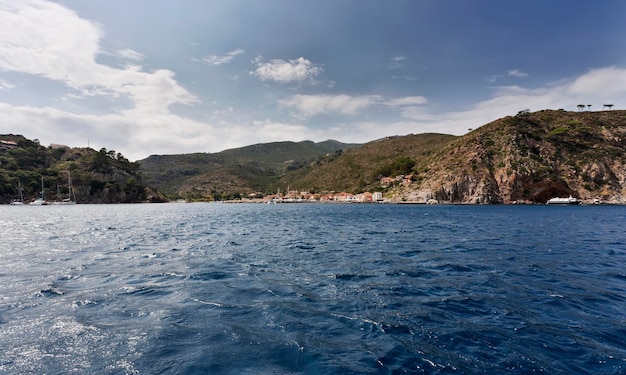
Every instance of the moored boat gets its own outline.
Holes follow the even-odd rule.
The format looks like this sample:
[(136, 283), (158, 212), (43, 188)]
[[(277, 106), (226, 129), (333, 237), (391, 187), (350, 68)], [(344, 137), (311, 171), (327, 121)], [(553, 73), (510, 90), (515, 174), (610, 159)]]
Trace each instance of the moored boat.
[(28, 204), (30, 205), (38, 205), (36, 206), (43, 205), (47, 205), (48, 203), (45, 199), (44, 182), (43, 175), (41, 178), (41, 184), (42, 188), (41, 193), (41, 197), (36, 199), (33, 201)]
[(563, 198), (557, 197), (549, 199), (546, 204), (551, 205), (557, 204), (558, 205), (576, 205), (581, 203), (581, 201), (577, 198), (575, 198), (570, 195), (568, 198)]
[(24, 203), (23, 195), (20, 181), (18, 180), (18, 189), (19, 199), (16, 199), (10, 202), (10, 205), (23, 205)]
[(42, 198), (38, 198), (28, 204), (31, 205), (35, 206), (39, 205), (46, 205), (49, 203)]
[[(72, 183), (71, 176), (71, 174), (68, 170), (68, 197), (63, 199), (59, 199), (57, 202), (53, 202), (52, 204), (57, 205), (73, 205), (77, 203), (75, 194)], [(60, 193), (56, 194), (60, 197)]]

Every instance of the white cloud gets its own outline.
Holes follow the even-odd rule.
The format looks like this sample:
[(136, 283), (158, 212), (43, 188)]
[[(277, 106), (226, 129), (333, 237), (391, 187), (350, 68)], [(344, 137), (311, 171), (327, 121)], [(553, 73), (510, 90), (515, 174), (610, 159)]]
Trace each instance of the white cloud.
[(387, 100), (384, 104), (394, 109), (399, 110), (403, 117), (408, 118), (412, 118), (424, 114), (427, 110), (424, 105), (428, 103), (427, 97), (419, 96), (409, 96)]
[(425, 97), (421, 96), (407, 96), (409, 97), (405, 97), (393, 99), (387, 101), (386, 104), (390, 106), (405, 106), (422, 105), (427, 103), (427, 99)]
[(265, 120), (256, 120), (252, 122), (252, 128), (254, 135), (249, 144), (258, 143), (258, 139), (259, 135), (262, 139), (275, 140), (285, 140), (287, 135), (290, 140), (305, 140), (305, 138), (299, 138), (302, 137), (309, 132), (305, 125), (297, 124), (291, 124), (273, 121), (270, 118)]
[(529, 75), (528, 74), (517, 69), (512, 69), (507, 72), (507, 74), (500, 74), (494, 75), (488, 78), (487, 81), (490, 82), (495, 82), (500, 79), (508, 77), (521, 78), (527, 77)]
[[(99, 27), (80, 18), (72, 11), (57, 4), (38, 0), (19, 2), (17, 6), (0, 6), (0, 69), (39, 76), (63, 83), (67, 86), (87, 96), (100, 95), (128, 95), (134, 102), (137, 108), (155, 109), (166, 110), (168, 105), (176, 103), (190, 104), (198, 100), (175, 81), (173, 71), (159, 70), (152, 72), (143, 72), (139, 66), (131, 66), (124, 69), (118, 69), (97, 63), (95, 59), (100, 50), (99, 41), (103, 34)], [(124, 50), (125, 55), (139, 57), (134, 51)]]
[(142, 61), (145, 57), (140, 53), (131, 49), (124, 49), (122, 50), (118, 50), (114, 52), (114, 54), (125, 59), (136, 61)]
[[(612, 103), (619, 109), (619, 103), (626, 103), (626, 69), (612, 67), (593, 70), (574, 79), (547, 87), (530, 89), (519, 86), (504, 86), (495, 89), (493, 97), (464, 110), (441, 113), (434, 113), (424, 98), (417, 96), (386, 99), (376, 95), (364, 96), (336, 95), (294, 95), (279, 102), (282, 106), (294, 109), (306, 117), (321, 114), (345, 114), (355, 116), (348, 122), (333, 121), (332, 125), (324, 128), (311, 127), (304, 121), (297, 120), (293, 122), (269, 119), (259, 120), (252, 115), (241, 116), (240, 109), (229, 109), (211, 119), (212, 123), (196, 121), (166, 113), (150, 116), (148, 111), (142, 111), (134, 107), (127, 111), (100, 116), (80, 115), (51, 108), (18, 107), (0, 103), (1, 129), (19, 129), (24, 135), (44, 141), (84, 147), (89, 139), (93, 148), (105, 147), (119, 151), (132, 160), (140, 159), (152, 154), (216, 151), (258, 143), (289, 140), (305, 140), (322, 141), (329, 138), (347, 142), (366, 142), (386, 136), (433, 132), (462, 135), (470, 128), (475, 128), (507, 115), (515, 115), (519, 110), (529, 108), (533, 111), (548, 108), (574, 110), (579, 102), (594, 104), (594, 109), (601, 110), (603, 104)], [(391, 109), (388, 120), (366, 121), (359, 114), (373, 106)], [(156, 81), (168, 82), (167, 77), (158, 77), (158, 72)], [(396, 110), (401, 110), (402, 119), (395, 116)]]
[(524, 107), (536, 110), (549, 108), (554, 109), (560, 108), (574, 110), (576, 105), (580, 102), (590, 103), (600, 106), (607, 102), (624, 102), (626, 98), (626, 70), (614, 67), (594, 69), (572, 80), (563, 81), (555, 85), (534, 89), (528, 89), (517, 86), (510, 86), (498, 88), (494, 97), (484, 102), (477, 104), (477, 108), (500, 106), (505, 106), (511, 110), (518, 107)]
[(203, 61), (213, 66), (218, 66), (224, 64), (229, 63), (237, 56), (246, 52), (242, 49), (237, 49), (220, 56), (218, 55), (209, 55), (203, 58)]
[(4, 80), (0, 79), (0, 90), (7, 90), (11, 89), (15, 87), (16, 86)]
[(413, 75), (395, 75), (390, 78), (397, 80), (412, 81), (416, 81), (417, 79), (417, 77)]
[(257, 67), (252, 74), (258, 77), (263, 81), (274, 81), (280, 83), (300, 82), (311, 79), (320, 74), (324, 70), (320, 67), (316, 66), (310, 61), (302, 57), (294, 60), (287, 60), (275, 59), (268, 62), (264, 62), (259, 58), (255, 59)]
[[(161, 69), (146, 73), (140, 66), (129, 66), (119, 69), (97, 63), (95, 58), (100, 51), (100, 38), (104, 35), (99, 26), (80, 18), (72, 11), (58, 4), (39, 0), (27, 0), (8, 4), (0, 3), (0, 71), (22, 73), (62, 83), (72, 90), (58, 98), (60, 103), (66, 103), (74, 98), (87, 97), (122, 98), (130, 103), (122, 109), (110, 108), (100, 108), (100, 113), (110, 113), (104, 116), (80, 115), (48, 107), (40, 108), (2, 104), (3, 129), (20, 129), (36, 138), (71, 145), (76, 143), (67, 138), (84, 140), (88, 139), (112, 140), (111, 144), (126, 145), (135, 152), (153, 148), (157, 138), (167, 138), (166, 144), (195, 142), (183, 139), (185, 132), (192, 132), (196, 129), (210, 127), (171, 114), (168, 107), (174, 104), (194, 104), (198, 99), (177, 83), (173, 71)], [(137, 61), (142, 55), (130, 49), (114, 52), (120, 56)], [(23, 88), (37, 93), (36, 80), (29, 80), (31, 86)], [(172, 136), (183, 124), (189, 128), (179, 136)]]
[(594, 69), (586, 74), (579, 77), (573, 82), (567, 86), (567, 93), (581, 97), (586, 95), (595, 96), (602, 96), (608, 101), (615, 100), (617, 103), (619, 98), (623, 103), (626, 92), (626, 69), (614, 67), (604, 67), (606, 68)]
[(533, 89), (529, 89), (518, 86), (509, 86), (497, 87), (492, 98), (478, 103), (468, 110), (451, 112), (439, 114), (433, 114), (422, 108), (414, 107), (402, 112), (403, 116), (409, 121), (405, 124), (412, 124), (414, 134), (429, 131), (435, 131), (458, 135), (463, 134), (470, 128), (476, 128), (495, 120), (510, 115), (515, 115), (519, 110), (528, 109), (534, 111), (545, 109), (563, 109), (575, 111), (577, 103), (591, 103), (596, 110), (601, 110), (604, 104), (626, 103), (626, 69), (614, 67), (595, 69), (572, 80), (561, 82), (555, 85)]
[(391, 58), (388, 63), (388, 67), (391, 69), (398, 69), (402, 68), (402, 62), (407, 58), (404, 56), (395, 56)]
[(520, 95), (525, 93), (529, 90), (517, 85), (510, 85), (508, 86), (502, 86), (494, 87), (494, 92), (496, 97), (507, 96), (511, 96)]
[(521, 78), (526, 77), (529, 75), (517, 69), (513, 69), (513, 70), (508, 71), (507, 75), (513, 77)]
[(496, 82), (497, 80), (505, 77), (505, 75), (500, 74), (498, 75), (494, 75), (488, 78), (487, 79), (488, 82)]
[(339, 95), (294, 95), (287, 99), (280, 100), (279, 104), (286, 107), (292, 107), (296, 109), (301, 116), (308, 117), (319, 114), (334, 113), (353, 115), (373, 104), (380, 102), (380, 97), (375, 95), (365, 96), (351, 96), (343, 94)]
[(57, 4), (41, 1), (22, 1), (14, 3), (0, 5), (0, 64), (0, 69), (8, 71), (14, 71), (43, 76), (55, 80), (77, 80), (83, 74), (86, 66), (94, 66), (94, 57), (99, 51), (98, 41), (102, 34), (98, 27), (77, 17), (75, 13)]

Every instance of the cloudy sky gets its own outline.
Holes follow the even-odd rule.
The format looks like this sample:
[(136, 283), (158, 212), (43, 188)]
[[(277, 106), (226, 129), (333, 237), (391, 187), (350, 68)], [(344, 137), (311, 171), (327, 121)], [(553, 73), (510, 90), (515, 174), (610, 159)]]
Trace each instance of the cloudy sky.
[(614, 109), (626, 109), (626, 1), (529, 0), (523, 1), (477, 0), (312, 0), (132, 0), (17, 0), (0, 2), (0, 133), (20, 134), (46, 145), (53, 143), (115, 150), (136, 161), (152, 154), (211, 152), (258, 143), (287, 140), (340, 141), (361, 143), (387, 136), (433, 132), (460, 135), (496, 119), (523, 110), (560, 109), (577, 111), (577, 104), (592, 104), (591, 110), (603, 110), (603, 104), (614, 104)]

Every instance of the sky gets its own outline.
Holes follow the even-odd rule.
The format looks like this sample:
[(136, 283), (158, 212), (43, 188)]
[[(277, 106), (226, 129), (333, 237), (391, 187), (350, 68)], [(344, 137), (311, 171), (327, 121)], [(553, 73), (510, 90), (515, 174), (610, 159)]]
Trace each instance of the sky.
[(211, 153), (258, 143), (332, 139), (348, 143), (364, 143), (388, 136), (436, 132), (457, 135), (522, 110), (563, 109), (576, 112), (578, 104), (592, 105), (587, 110), (598, 111), (613, 103), (613, 109), (626, 109), (626, 1), (532, 0), (520, 1), (466, 0), (179, 0), (14, 0), (0, 2), (0, 134), (21, 134), (44, 145), (56, 144), (114, 150), (134, 161), (156, 154)]

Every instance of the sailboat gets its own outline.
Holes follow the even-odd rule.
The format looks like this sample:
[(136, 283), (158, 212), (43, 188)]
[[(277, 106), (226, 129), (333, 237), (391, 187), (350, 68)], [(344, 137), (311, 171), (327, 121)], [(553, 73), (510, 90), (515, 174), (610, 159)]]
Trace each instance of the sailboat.
[(41, 178), (42, 191), (41, 189), (41, 198), (38, 198), (33, 201), (28, 204), (30, 205), (47, 205), (47, 202), (45, 201), (44, 184), (43, 175)]
[(9, 204), (14, 205), (23, 205), (23, 194), (22, 192), (20, 180), (18, 178), (18, 189), (19, 199), (14, 200)]
[(76, 197), (74, 192), (72, 183), (71, 178), (71, 174), (68, 170), (68, 198), (63, 199), (53, 203), (53, 204), (58, 205), (71, 205), (76, 204)]

